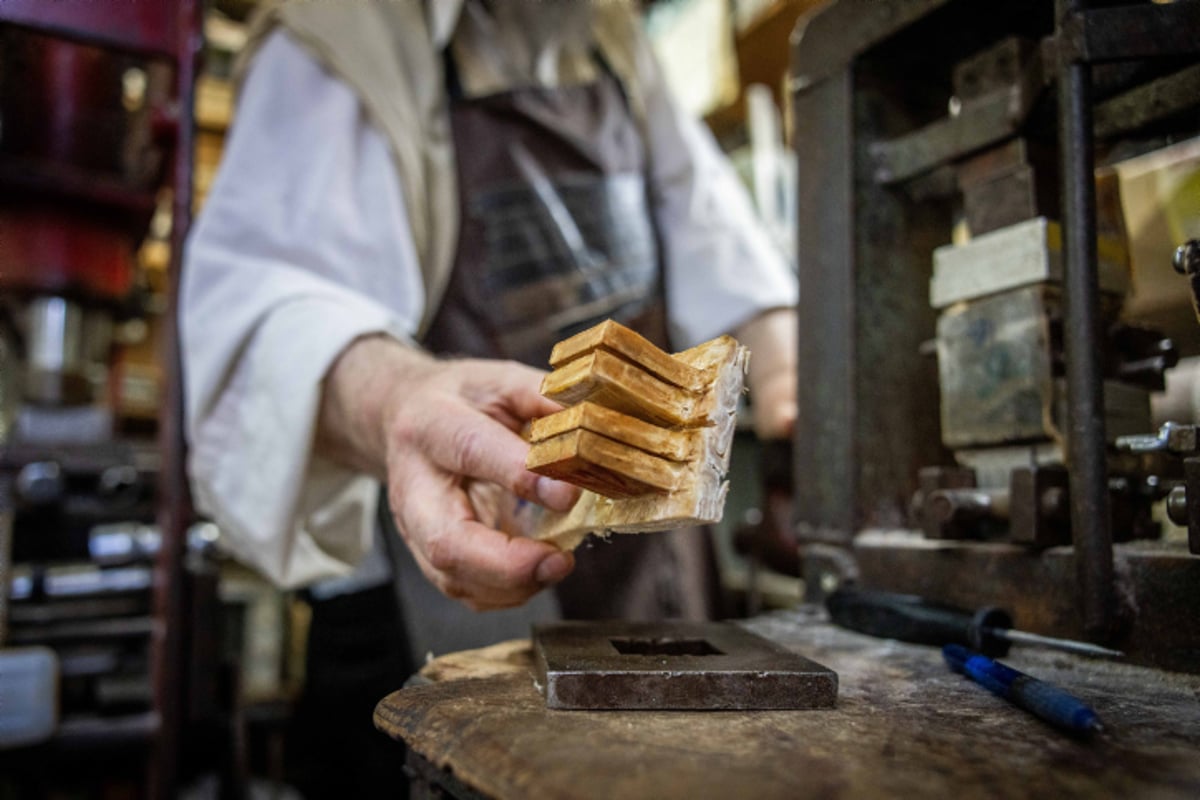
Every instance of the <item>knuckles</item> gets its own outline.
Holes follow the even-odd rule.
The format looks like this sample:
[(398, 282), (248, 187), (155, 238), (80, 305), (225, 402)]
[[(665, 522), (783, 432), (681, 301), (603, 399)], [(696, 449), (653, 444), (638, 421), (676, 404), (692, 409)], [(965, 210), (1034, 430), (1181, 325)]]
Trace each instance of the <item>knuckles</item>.
[(450, 457), (456, 472), (461, 475), (468, 475), (473, 473), (472, 467), (480, 463), (486, 456), (484, 438), (480, 430), (473, 426), (459, 425), (451, 432), (450, 443), (451, 453)]
[(426, 540), (423, 550), (426, 558), (433, 569), (441, 573), (454, 574), (460, 567), (459, 549), (452, 540), (451, 536), (447, 534), (434, 535)]

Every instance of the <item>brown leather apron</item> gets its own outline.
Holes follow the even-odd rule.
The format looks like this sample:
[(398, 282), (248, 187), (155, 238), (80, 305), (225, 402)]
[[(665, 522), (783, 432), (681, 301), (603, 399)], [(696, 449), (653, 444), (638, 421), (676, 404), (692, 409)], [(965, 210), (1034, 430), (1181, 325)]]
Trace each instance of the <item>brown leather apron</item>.
[[(619, 320), (664, 347), (668, 345), (658, 244), (645, 181), (646, 160), (643, 139), (616, 78), (602, 64), (597, 82), (560, 88), (525, 87), (475, 98), (462, 97), (452, 58), (446, 59), (461, 205), (461, 228), (454, 268), (444, 299), (423, 342), (433, 353), (513, 359), (545, 369), (553, 343), (608, 318)], [(613, 536), (611, 541), (589, 542), (576, 551), (578, 570), (559, 587), (558, 596), (564, 617), (703, 618), (711, 615), (712, 574), (707, 538), (695, 530), (645, 536)], [(432, 621), (413, 619), (430, 611), (413, 609), (415, 598), (403, 597), (406, 618), (421, 628)], [(539, 616), (537, 597), (528, 615)], [(425, 591), (420, 604), (433, 602)]]
[(617, 319), (664, 346), (666, 341), (657, 241), (646, 194), (644, 145), (617, 81), (604, 69), (595, 83), (552, 89), (527, 87), (471, 99), (462, 97), (452, 59), (446, 58), (460, 202), (460, 233), (453, 272), (441, 305), (424, 342), (433, 352), (513, 359), (545, 369), (553, 343), (608, 318)]

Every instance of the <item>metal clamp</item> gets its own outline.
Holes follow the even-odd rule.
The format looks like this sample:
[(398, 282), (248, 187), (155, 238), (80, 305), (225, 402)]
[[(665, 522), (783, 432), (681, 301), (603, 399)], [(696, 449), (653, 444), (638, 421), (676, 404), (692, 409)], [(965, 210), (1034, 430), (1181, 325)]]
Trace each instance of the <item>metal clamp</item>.
[(1128, 436), (1118, 438), (1116, 443), (1119, 448), (1135, 453), (1165, 453), (1183, 458), (1184, 482), (1173, 488), (1167, 496), (1166, 510), (1169, 518), (1178, 525), (1186, 525), (1188, 529), (1189, 552), (1200, 556), (1200, 496), (1200, 426), (1167, 421), (1160, 429), (1157, 435)]

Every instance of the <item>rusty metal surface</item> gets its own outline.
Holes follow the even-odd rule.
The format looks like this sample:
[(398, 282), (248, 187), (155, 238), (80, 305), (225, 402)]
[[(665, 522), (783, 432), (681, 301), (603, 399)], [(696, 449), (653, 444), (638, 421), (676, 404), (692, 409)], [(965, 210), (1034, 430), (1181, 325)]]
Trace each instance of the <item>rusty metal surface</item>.
[(549, 709), (698, 710), (810, 709), (833, 707), (837, 696), (837, 675), (829, 669), (730, 623), (671, 621), (661, 622), (579, 621), (534, 625), (533, 636), (536, 675)]
[(800, 170), (798, 200), (802, 247), (799, 257), (800, 279), (806, 288), (799, 300), (799, 408), (795, 430), (796, 513), (806, 541), (847, 542), (853, 530), (865, 524), (898, 524), (905, 520), (918, 466), (943, 460), (936, 418), (936, 364), (921, 354), (921, 343), (932, 338), (935, 316), (919, 287), (927, 286), (931, 269), (929, 253), (948, 239), (948, 206), (934, 201), (914, 204), (873, 182), (868, 137), (857, 132), (888, 131), (912, 124), (909, 115), (929, 101), (897, 91), (898, 77), (876, 76), (866, 83), (847, 71), (794, 96), (797, 153), (805, 167)]
[(848, 541), (856, 522), (855, 456), (852, 433), (857, 415), (852, 367), (856, 319), (854, 313), (853, 169), (852, 80), (849, 74), (838, 75), (795, 97), (796, 150), (802, 164), (811, 162), (817, 169), (800, 169), (798, 179), (799, 228), (806, 240), (799, 262), (800, 276), (806, 287), (798, 302), (799, 375), (797, 420), (794, 429), (794, 465), (796, 506), (811, 539), (830, 538), (834, 541)]
[(984, 95), (963, 102), (958, 115), (945, 117), (918, 130), (894, 139), (875, 143), (871, 150), (875, 165), (874, 178), (881, 183), (891, 183), (908, 179), (926, 172), (943, 163), (957, 159), (1000, 142), (1018, 133), (1024, 125), (1042, 89), (1040, 69), (1033, 69), (1014, 85), (993, 90)]
[(1162, 77), (1117, 95), (1097, 105), (1095, 112), (1095, 133), (1098, 138), (1105, 139), (1136, 130), (1197, 107), (1200, 103), (1200, 65), (1195, 65)]
[(1019, 81), (1033, 62), (1041, 60), (1040, 43), (1032, 37), (1009, 36), (961, 61), (952, 68), (952, 79), (955, 96), (961, 101), (981, 96), (995, 89), (1011, 85)]
[(1068, 476), (1065, 469), (1058, 465), (1034, 466), (1013, 469), (1010, 481), (1010, 516), (1009, 537), (1014, 542), (1041, 548), (1070, 544), (1070, 525)]
[(747, 628), (793, 651), (815, 657), (839, 672), (838, 707), (820, 711), (700, 712), (553, 711), (535, 689), (531, 669), (406, 688), (383, 699), (375, 713), (377, 727), (429, 762), (423, 776), (440, 786), (445, 777), (477, 796), (500, 798), (648, 798), (682, 800), (741, 798), (803, 800), (881, 797), (1025, 798), (1193, 798), (1200, 794), (1200, 714), (1196, 702), (1200, 678), (1028, 648), (1014, 648), (1006, 663), (1072, 692), (1096, 709), (1110, 733), (1092, 744), (1075, 741), (946, 669), (936, 648), (867, 637), (830, 626), (821, 612), (807, 607), (746, 621)]
[(1200, 5), (1194, 2), (1128, 4), (1107, 8), (1087, 8), (1083, 2), (1067, 3), (1059, 34), (1059, 49), (1065, 59), (1082, 63), (1094, 63), (1193, 54), (1200, 53)]
[(979, 235), (1006, 227), (1037, 216), (1058, 217), (1057, 192), (1052, 181), (1047, 179), (1033, 167), (1027, 165), (984, 184), (964, 189), (963, 196), (965, 217), (972, 235)]

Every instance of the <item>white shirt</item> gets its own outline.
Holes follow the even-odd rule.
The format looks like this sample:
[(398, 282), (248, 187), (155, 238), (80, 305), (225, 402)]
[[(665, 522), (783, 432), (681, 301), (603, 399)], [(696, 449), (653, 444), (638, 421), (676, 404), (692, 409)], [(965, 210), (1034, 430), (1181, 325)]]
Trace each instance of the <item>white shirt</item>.
[[(378, 491), (375, 481), (321, 458), (312, 450), (323, 377), (338, 354), (357, 336), (383, 332), (411, 343), (423, 315), (424, 289), (398, 176), (384, 139), (365, 118), (352, 90), (329, 74), (285, 34), (277, 31), (264, 45), (245, 84), (217, 178), (187, 243), (182, 280), (181, 319), (190, 472), (197, 508), (217, 521), (227, 551), (289, 588), (348, 573), (371, 548)], [(664, 96), (647, 95), (647, 142), (658, 203), (654, 210), (661, 237), (672, 338), (686, 348), (733, 329), (764, 309), (796, 304), (797, 286), (793, 270), (760, 229), (744, 190), (704, 126), (682, 116)]]

